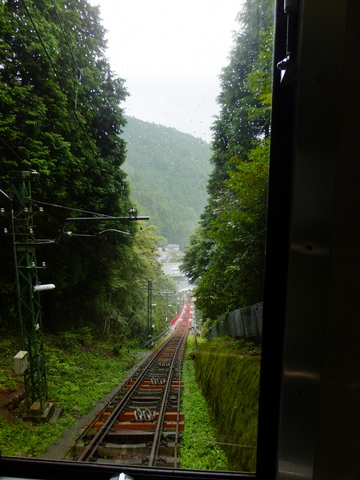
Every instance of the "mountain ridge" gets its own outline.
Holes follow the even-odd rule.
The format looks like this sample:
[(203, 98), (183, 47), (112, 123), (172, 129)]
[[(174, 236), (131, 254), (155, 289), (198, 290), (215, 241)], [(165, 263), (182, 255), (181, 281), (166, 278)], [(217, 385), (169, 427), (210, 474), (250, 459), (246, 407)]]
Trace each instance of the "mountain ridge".
[(183, 248), (188, 242), (188, 238), (196, 227), (207, 200), (206, 184), (212, 168), (210, 163), (211, 151), (210, 145), (202, 139), (179, 131), (172, 127), (168, 127), (140, 120), (133, 117), (126, 117), (127, 122), (122, 137), (127, 143), (127, 156), (123, 168), (128, 175), (132, 189), (131, 198), (138, 205), (139, 213), (150, 216), (150, 223), (158, 226), (161, 235), (165, 237), (168, 242), (178, 244)]

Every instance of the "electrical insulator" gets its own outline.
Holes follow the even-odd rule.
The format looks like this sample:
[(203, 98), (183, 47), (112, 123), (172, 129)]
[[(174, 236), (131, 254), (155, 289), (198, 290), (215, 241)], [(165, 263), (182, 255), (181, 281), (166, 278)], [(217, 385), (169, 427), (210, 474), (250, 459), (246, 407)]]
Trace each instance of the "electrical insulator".
[(40, 284), (33, 287), (35, 292), (42, 291), (51, 290), (56, 288), (54, 284)]
[(4, 208), (0, 208), (0, 211), (1, 213), (5, 213), (5, 209)]
[(43, 212), (43, 207), (39, 207), (39, 212)]
[(28, 207), (25, 207), (24, 209), (24, 213), (25, 211), (26, 213), (29, 211)]
[(8, 229), (6, 228), (4, 228), (4, 234), (6, 235), (8, 233)]
[(31, 227), (29, 230), (30, 234), (33, 234), (33, 230)]
[(46, 268), (46, 263), (44, 262), (42, 262), (42, 267), (45, 268)]

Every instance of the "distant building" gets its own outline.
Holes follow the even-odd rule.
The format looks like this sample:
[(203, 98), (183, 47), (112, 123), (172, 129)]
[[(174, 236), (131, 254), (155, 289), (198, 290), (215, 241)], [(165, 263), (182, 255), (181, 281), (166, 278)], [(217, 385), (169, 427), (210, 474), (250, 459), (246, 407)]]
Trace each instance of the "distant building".
[(180, 252), (180, 246), (177, 244), (168, 244), (166, 248), (165, 247), (165, 251), (172, 252)]
[(169, 260), (170, 254), (169, 252), (165, 251), (162, 250), (162, 248), (158, 248), (158, 252), (159, 260), (161, 263), (165, 263)]
[(168, 275), (177, 281), (182, 280), (184, 279), (184, 275), (180, 270), (181, 263), (163, 263), (163, 270), (166, 275)]

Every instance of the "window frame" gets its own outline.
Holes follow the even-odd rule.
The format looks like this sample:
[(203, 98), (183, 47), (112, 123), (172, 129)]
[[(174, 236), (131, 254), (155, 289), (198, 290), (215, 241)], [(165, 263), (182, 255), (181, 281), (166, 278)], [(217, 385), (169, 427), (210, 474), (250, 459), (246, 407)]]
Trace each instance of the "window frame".
[[(219, 479), (224, 480), (275, 480), (277, 472), (281, 384), (283, 361), (283, 346), (284, 332), (290, 215), (291, 180), (292, 168), (289, 159), (292, 155), (292, 143), (294, 122), (288, 120), (293, 118), (295, 95), (295, 87), (284, 88), (280, 83), (280, 71), (273, 66), (273, 96), (271, 130), (271, 143), (268, 212), (264, 298), (264, 316), (260, 383), (259, 416), (256, 473), (225, 472), (126, 467), (118, 466), (80, 463), (63, 460), (49, 460), (9, 457), (0, 457), (0, 480), (4, 477), (61, 480), (65, 477), (71, 480), (81, 477), (90, 480), (107, 480), (123, 471), (137, 480), (148, 479), (166, 479), (170, 477), (175, 480)], [(284, 10), (283, 0), (276, 0), (275, 11), (275, 27), (274, 64), (286, 56), (287, 20)]]

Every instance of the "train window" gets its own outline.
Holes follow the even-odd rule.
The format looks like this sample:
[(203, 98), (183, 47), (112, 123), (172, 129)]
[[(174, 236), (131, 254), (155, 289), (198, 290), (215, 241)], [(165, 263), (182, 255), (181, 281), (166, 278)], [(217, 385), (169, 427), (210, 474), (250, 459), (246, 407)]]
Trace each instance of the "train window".
[[(17, 383), (7, 366), (14, 361), (20, 376), (31, 360), (24, 350), (10, 354), (14, 342), (15, 302), (10, 303), (11, 285), (5, 273), (13, 270), (9, 245), (30, 261), (19, 265), (17, 273), (26, 279), (37, 270), (32, 254), (9, 229), (31, 238), (32, 203), (23, 206), (24, 198), (29, 199), (29, 188), (7, 190), (8, 184), (0, 185), (0, 217), (6, 221), (12, 196), (13, 211), (21, 205), (24, 216), (13, 214), (1, 237), (0, 302), (1, 347), (0, 368), (0, 478), (118, 480), (219, 478), (225, 480), (356, 479), (360, 472), (358, 451), (360, 420), (358, 291), (359, 287), (359, 114), (359, 1), (277, 0), (275, 10), (276, 26), (271, 114), (271, 143), (268, 197), (259, 407), (255, 467), (234, 466), (228, 459), (253, 455), (255, 444), (227, 428), (233, 419), (235, 425), (249, 405), (236, 403), (244, 393), (243, 376), (235, 377), (237, 356), (247, 359), (257, 369), (258, 345), (223, 335), (229, 317), (234, 329), (239, 315), (228, 297), (234, 282), (241, 279), (236, 266), (257, 248), (263, 252), (263, 241), (244, 247), (242, 235), (256, 225), (261, 211), (263, 160), (270, 134), (268, 75), (272, 26), (261, 21), (271, 18), (272, 5), (264, 0), (246, 0), (228, 16), (230, 24), (239, 7), (243, 12), (234, 48), (221, 74), (220, 111), (214, 121), (214, 169), (209, 178), (209, 203), (182, 263), (186, 271), (197, 283), (196, 313), (191, 294), (169, 300), (170, 290), (159, 292), (148, 277), (142, 285), (148, 293), (147, 346), (156, 344), (157, 320), (151, 317), (152, 307), (171, 319), (173, 335), (166, 337), (163, 350), (146, 349), (141, 369), (124, 378), (124, 387), (110, 395), (111, 405), (98, 407), (96, 417), (82, 418), (82, 428), (91, 432), (66, 458), (44, 452), (46, 446), (61, 437), (58, 447), (67, 451), (67, 439), (78, 435), (67, 420), (84, 414), (80, 399), (92, 401), (98, 379), (116, 381), (106, 349), (98, 345), (97, 358), (105, 358), (102, 369), (91, 364), (88, 345), (89, 329), (82, 329), (80, 347), (82, 362), (70, 362), (71, 350), (78, 338), (71, 329), (59, 338), (68, 353), (57, 358), (49, 349), (47, 365), (57, 369), (59, 390), (63, 390), (70, 407), (56, 423), (29, 423), (17, 418), (4, 394)], [(44, 156), (52, 163), (55, 150), (63, 161), (51, 189), (60, 189), (63, 177), (70, 172), (79, 181), (70, 183), (72, 194), (77, 195), (82, 182), (91, 181), (98, 173), (91, 164), (85, 175), (76, 175), (80, 166), (58, 132), (66, 130), (80, 155), (90, 153), (67, 114), (61, 116), (63, 122), (52, 124), (46, 105), (63, 114), (67, 97), (56, 86), (56, 79), (71, 71), (66, 84), (73, 93), (70, 103), (79, 126), (99, 108), (111, 120), (115, 105), (107, 102), (115, 91), (122, 93), (120, 81), (104, 98), (96, 88), (88, 91), (97, 108), (83, 109), (80, 85), (93, 59), (103, 68), (103, 42), (92, 57), (87, 56), (86, 37), (94, 48), (92, 32), (101, 33), (101, 29), (88, 12), (86, 0), (0, 0), (0, 111), (1, 171), (14, 166), (11, 179), (28, 187), (27, 179), (36, 177), (36, 171), (20, 169), (36, 160), (46, 173)], [(149, 13), (169, 14), (173, 2), (129, 2), (139, 10), (131, 41), (136, 42), (142, 14), (156, 34), (163, 32), (155, 51), (163, 54), (163, 70), (173, 68), (173, 59), (165, 55), (172, 31), (177, 31), (188, 57), (196, 58), (195, 72), (205, 63), (206, 55), (192, 57), (194, 50), (184, 41), (192, 33), (185, 25), (186, 16), (194, 17), (200, 1), (180, 2), (177, 11), (156, 32)], [(61, 19), (70, 18), (71, 31), (78, 36), (83, 69), (70, 70), (59, 50), (60, 39), (70, 61), (74, 46)], [(85, 286), (76, 290), (76, 316), (65, 299), (62, 321), (82, 315)], [(30, 369), (35, 387), (43, 377), (44, 361), (38, 353)], [(260, 283), (243, 284), (238, 301), (252, 295), (258, 305)], [(52, 288), (50, 281), (20, 291), (19, 301)], [(196, 26), (204, 36), (208, 10), (215, 9), (218, 2), (206, 1)], [(190, 434), (190, 440), (203, 441), (184, 450), (186, 430), (193, 419), (199, 421)], [(49, 151), (41, 149), (34, 135), (22, 135), (25, 129), (47, 137)], [(206, 334), (215, 337), (210, 346), (194, 333), (194, 319)], [(92, 274), (101, 275), (115, 252), (109, 250)], [(199, 384), (211, 407), (210, 423), (197, 393)], [(185, 85), (189, 99), (195, 90), (195, 82), (186, 85), (181, 69), (169, 81), (179, 78)], [(125, 13), (125, 2), (116, 2), (111, 13), (119, 18)], [(112, 357), (126, 357), (123, 341), (112, 349)], [(36, 87), (46, 81), (47, 104), (36, 93)], [(95, 122), (102, 134), (94, 142), (106, 146), (107, 130)], [(189, 331), (197, 349), (184, 349), (184, 338)], [(34, 322), (30, 333), (37, 341), (42, 334), (39, 322)], [(256, 278), (258, 265), (247, 263), (247, 278)], [(80, 373), (88, 381), (80, 387), (68, 377)], [(142, 44), (148, 57), (155, 53), (149, 48), (152, 31)], [(79, 252), (70, 258), (79, 280)], [(225, 413), (212, 400), (225, 394)], [(96, 189), (119, 193), (111, 190), (110, 176)], [(158, 111), (168, 106), (165, 98), (157, 98)], [(221, 35), (215, 23), (210, 32), (213, 40)], [(209, 452), (214, 456), (212, 465), (202, 463)], [(57, 254), (57, 266), (62, 266), (68, 258)], [(126, 220), (133, 221), (137, 214), (132, 207)], [(124, 326), (122, 315), (111, 319)], [(139, 251), (146, 251), (147, 244), (139, 242)], [(173, 174), (172, 181), (181, 182), (181, 175)], [(224, 13), (228, 2), (221, 2), (220, 11)], [(176, 313), (173, 299), (182, 304)], [(27, 57), (26, 69), (18, 68)], [(144, 89), (150, 95), (150, 79)], [(225, 318), (224, 304), (231, 306)], [(53, 230), (60, 230), (53, 217)], [(146, 366), (150, 375), (141, 377)], [(222, 319), (216, 326), (212, 316)], [(143, 64), (137, 55), (134, 65)], [(96, 85), (97, 74), (89, 76)], [(119, 289), (125, 287), (115, 276)], [(72, 236), (69, 228), (60, 232)], [(158, 78), (156, 86), (166, 86)], [(209, 81), (200, 86), (207, 91)], [(65, 290), (70, 278), (60, 286)]]
[[(6, 473), (39, 478), (83, 474), (106, 479), (123, 472), (133, 478), (166, 478), (169, 473), (178, 478), (203, 478), (204, 473), (215, 478), (254, 478), (275, 462), (274, 439), (277, 417), (268, 412), (277, 408), (279, 384), (269, 387), (270, 364), (279, 369), (281, 340), (268, 331), (272, 344), (279, 347), (275, 355), (267, 346), (262, 354), (262, 327), (270, 138), (274, 21), (274, 0), (183, 1), (180, 6), (164, 0), (123, 2), (112, 0), (90, 0), (89, 5), (99, 5), (99, 11), (86, 11), (87, 1), (48, 1), (44, 11), (54, 24), (54, 32), (66, 39), (71, 55), (75, 52), (68, 39), (61, 9), (82, 11), (80, 18), (74, 17), (72, 31), (79, 31), (81, 22), (91, 31), (100, 31), (99, 18), (107, 31), (109, 66), (123, 79), (130, 95), (120, 106), (128, 117), (128, 127), (122, 134), (130, 155), (147, 157), (146, 128), (156, 156), (173, 156), (171, 149), (164, 153), (157, 150), (157, 142), (166, 146), (178, 130), (180, 142), (195, 142), (197, 148), (207, 152), (207, 164), (197, 178), (186, 180), (204, 192), (201, 209), (195, 216), (195, 230), (188, 231), (190, 222), (183, 221), (187, 239), (180, 241), (183, 252), (181, 272), (170, 273), (177, 280), (175, 293), (165, 287), (157, 290), (150, 282), (145, 287), (147, 297), (146, 350), (138, 353), (137, 361), (122, 376), (120, 385), (115, 388), (92, 409), (85, 399), (76, 400), (82, 389), (95, 390), (96, 377), (81, 386), (68, 373), (84, 375), (81, 364), (65, 359), (59, 359), (51, 348), (44, 356), (47, 363), (47, 384), (52, 385), (51, 371), (56, 373), (74, 404), (63, 413), (55, 408), (60, 417), (48, 421), (46, 409), (55, 407), (41, 400), (19, 421), (14, 406), (24, 393), (5, 394), (12, 389), (13, 378), (0, 384), (4, 398), (0, 408), (2, 463)], [(51, 54), (41, 33), (41, 12), (36, 2), (21, 0), (11, 14), (18, 22), (18, 30), (6, 37), (10, 46), (24, 24), (31, 26), (29, 34), (35, 36), (31, 48), (35, 59), (45, 54), (51, 62)], [(260, 418), (264, 420), (258, 432), (260, 363), (266, 363), (263, 388), (268, 394), (266, 406), (260, 408)], [(40, 379), (44, 371), (41, 355), (29, 383), (35, 390), (44, 388)], [(80, 84), (87, 74), (79, 69), (73, 80), (76, 93), (73, 100), (75, 114), (80, 105)], [(160, 341), (158, 325), (151, 317), (161, 307), (164, 311), (167, 335)], [(71, 331), (62, 335), (59, 341), (71, 357), (77, 336)], [(180, 186), (182, 196), (187, 196), (187, 185), (168, 157), (165, 163)], [(14, 360), (17, 373), (23, 374), (28, 367), (26, 352), (20, 352)], [(86, 362), (86, 337), (89, 333), (85, 326), (82, 330), (82, 361)], [(124, 353), (123, 346), (118, 344), (111, 350), (114, 356)], [(267, 458), (265, 452), (270, 436), (273, 445)], [(45, 27), (48, 42), (56, 42)], [(131, 180), (132, 167), (125, 164), (125, 168)], [(188, 207), (178, 215), (194, 214)], [(37, 293), (51, 285), (37, 285)], [(134, 202), (141, 202), (141, 194), (137, 198), (134, 186)], [(3, 343), (6, 353), (12, 340)], [(0, 73), (6, 70), (0, 57)], [(12, 3), (2, 0), (1, 7)]]

